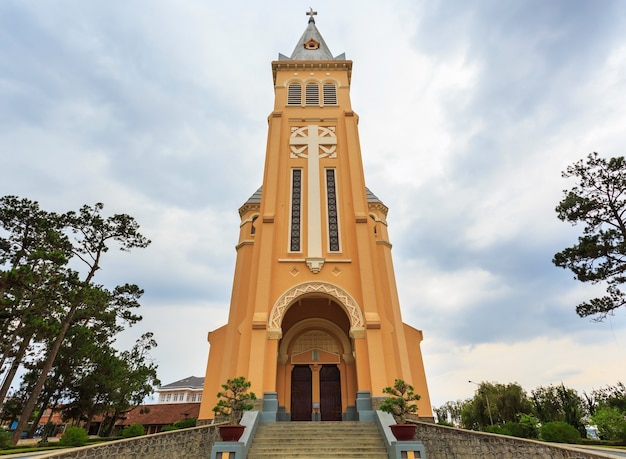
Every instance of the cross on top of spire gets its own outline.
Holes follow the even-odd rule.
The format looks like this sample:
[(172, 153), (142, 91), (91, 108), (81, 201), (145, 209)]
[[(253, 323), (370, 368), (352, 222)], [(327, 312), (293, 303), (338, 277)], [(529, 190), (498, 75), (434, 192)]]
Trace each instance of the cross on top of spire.
[(308, 22), (311, 23), (311, 22), (315, 23), (314, 16), (317, 15), (317, 12), (312, 9), (314, 8), (310, 7), (310, 10), (307, 12), (306, 13), (307, 16), (311, 16), (310, 17)]

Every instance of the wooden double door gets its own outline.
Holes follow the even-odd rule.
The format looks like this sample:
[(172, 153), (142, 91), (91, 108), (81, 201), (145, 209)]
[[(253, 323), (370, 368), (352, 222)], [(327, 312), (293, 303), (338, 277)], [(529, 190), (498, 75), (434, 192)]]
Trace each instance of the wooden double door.
[[(319, 371), (319, 407), (320, 419), (323, 421), (342, 421), (341, 385), (341, 377), (339, 368), (335, 365), (323, 365)], [(292, 371), (291, 384), (291, 421), (311, 421), (313, 412), (313, 392), (314, 388), (313, 373), (309, 365), (295, 365)]]

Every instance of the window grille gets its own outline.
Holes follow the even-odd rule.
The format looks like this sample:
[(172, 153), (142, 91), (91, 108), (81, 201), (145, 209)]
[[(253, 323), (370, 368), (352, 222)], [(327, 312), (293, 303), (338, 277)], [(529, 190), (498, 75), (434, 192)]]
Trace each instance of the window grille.
[(288, 88), (288, 94), (287, 105), (301, 105), (302, 101), (302, 86), (299, 84), (291, 84)]
[(340, 250), (339, 245), (338, 219), (336, 190), (335, 179), (335, 169), (326, 169), (327, 204), (328, 222), (329, 250), (332, 252), (337, 252)]
[(291, 221), (290, 232), (290, 251), (296, 252), (300, 251), (301, 231), (301, 203), (302, 181), (302, 169), (293, 169), (292, 174)]
[(336, 86), (333, 84), (324, 84), (323, 88), (324, 104), (325, 105), (337, 105), (337, 95)]
[(319, 86), (316, 84), (307, 84), (306, 87), (306, 105), (319, 105), (320, 101), (319, 94)]

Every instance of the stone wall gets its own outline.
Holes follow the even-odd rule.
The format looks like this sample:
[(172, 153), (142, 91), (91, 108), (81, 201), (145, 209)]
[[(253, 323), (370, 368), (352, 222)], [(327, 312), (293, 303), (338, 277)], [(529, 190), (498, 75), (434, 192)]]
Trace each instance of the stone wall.
[(205, 459), (210, 458), (212, 445), (220, 438), (216, 426), (203, 426), (194, 428), (173, 431), (109, 442), (101, 444), (69, 449), (37, 456), (37, 459), (127, 459)]
[(424, 443), (427, 459), (463, 459), (467, 458), (496, 459), (605, 459), (611, 455), (597, 454), (579, 450), (574, 447), (562, 447), (542, 442), (480, 432), (470, 431), (421, 422), (414, 422), (418, 425), (416, 439)]
[[(563, 447), (536, 441), (485, 433), (452, 428), (423, 422), (415, 422), (418, 427), (415, 439), (424, 443), (427, 459), (468, 459), (472, 458), (491, 459), (605, 459), (612, 456), (578, 450), (574, 447)], [(219, 435), (215, 426), (203, 426), (194, 428), (156, 434), (49, 453), (36, 457), (38, 459), (210, 459), (211, 449)]]

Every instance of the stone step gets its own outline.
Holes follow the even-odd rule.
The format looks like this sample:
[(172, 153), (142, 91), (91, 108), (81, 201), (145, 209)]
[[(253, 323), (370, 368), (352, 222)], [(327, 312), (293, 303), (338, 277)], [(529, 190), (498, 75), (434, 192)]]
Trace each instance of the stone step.
[(300, 459), (313, 458), (319, 459), (336, 458), (387, 459), (387, 453), (377, 428), (374, 423), (357, 422), (287, 422), (283, 423), (263, 423), (258, 428), (248, 454), (248, 459), (280, 458), (296, 458)]

